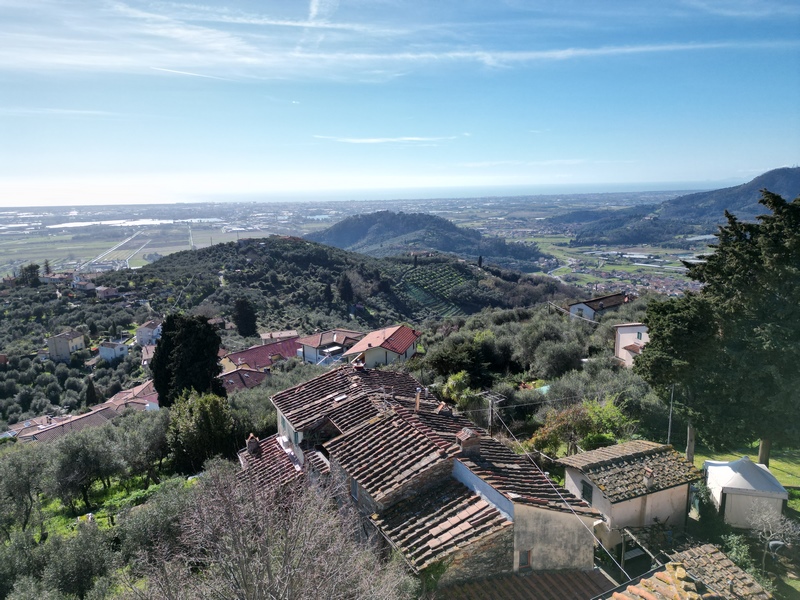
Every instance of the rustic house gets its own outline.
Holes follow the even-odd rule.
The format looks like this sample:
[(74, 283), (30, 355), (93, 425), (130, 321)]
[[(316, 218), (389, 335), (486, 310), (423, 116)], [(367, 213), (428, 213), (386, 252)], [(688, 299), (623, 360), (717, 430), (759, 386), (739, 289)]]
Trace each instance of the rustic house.
[(642, 440), (636, 440), (562, 458), (557, 462), (565, 467), (565, 487), (573, 494), (583, 499), (602, 513), (604, 521), (595, 527), (595, 533), (604, 546), (611, 548), (622, 542), (622, 529), (629, 527), (645, 527), (660, 523), (677, 530), (684, 528), (688, 512), (689, 484), (701, 478), (701, 473), (671, 446)]
[(354, 361), (362, 363), (366, 368), (373, 368), (379, 365), (387, 365), (399, 360), (403, 361), (413, 356), (416, 352), (416, 344), (421, 336), (420, 332), (404, 325), (398, 325), (369, 333), (362, 339), (345, 352), (344, 356)]
[(85, 349), (84, 336), (81, 332), (73, 330), (61, 333), (47, 338), (49, 357), (53, 362), (69, 362), (71, 358), (72, 353)]
[(622, 293), (618, 293), (577, 302), (568, 305), (569, 311), (571, 316), (581, 317), (592, 320), (605, 312), (616, 309), (623, 305), (633, 301), (635, 298), (628, 294)]
[[(295, 471), (315, 472), (319, 465), (335, 479), (346, 483), (347, 495), (359, 507), (369, 527), (401, 554), (414, 572), (445, 571), (439, 580), (441, 586), (495, 574), (555, 569), (592, 569), (594, 545), (590, 530), (600, 514), (549, 479), (527, 456), (514, 453), (431, 396), (415, 379), (407, 374), (346, 366), (338, 368), (308, 382), (276, 394), (272, 399), (278, 413), (278, 436), (267, 443), (268, 454), (280, 452), (281, 460)], [(239, 453), (245, 469), (270, 470), (253, 453)]]
[(219, 361), (223, 371), (230, 371), (241, 368), (264, 372), (268, 370), (276, 362), (296, 356), (300, 347), (297, 339), (289, 339), (265, 345), (257, 345), (242, 351), (228, 353)]

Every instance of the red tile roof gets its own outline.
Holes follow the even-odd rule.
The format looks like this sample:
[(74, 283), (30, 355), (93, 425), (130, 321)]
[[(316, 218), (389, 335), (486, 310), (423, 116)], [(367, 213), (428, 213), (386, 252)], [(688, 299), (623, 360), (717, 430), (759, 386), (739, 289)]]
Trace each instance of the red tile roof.
[(218, 376), (226, 390), (229, 393), (245, 389), (250, 389), (258, 386), (268, 377), (267, 373), (247, 368), (240, 368), (224, 373)]
[(114, 418), (117, 414), (113, 407), (100, 405), (102, 407), (82, 415), (74, 416), (65, 421), (55, 422), (50, 425), (40, 429), (21, 432), (18, 438), (19, 440), (40, 441), (51, 441), (60, 438), (69, 433), (82, 430), (88, 428), (102, 425)]
[(343, 354), (348, 355), (356, 355), (366, 351), (372, 348), (381, 348), (397, 354), (402, 354), (412, 347), (421, 336), (421, 332), (412, 329), (404, 325), (398, 325), (369, 333), (360, 341)]
[(387, 398), (395, 396), (414, 398), (417, 388), (421, 388), (421, 384), (408, 374), (382, 370), (368, 369), (359, 370), (349, 366), (342, 366), (302, 384), (278, 393), (272, 397), (273, 403), (296, 431), (303, 431), (317, 425), (350, 396), (354, 397), (362, 393), (371, 392)]
[[(557, 462), (565, 466), (577, 469), (601, 489), (610, 502), (614, 503), (672, 487), (683, 485), (701, 478), (701, 473), (679, 453), (670, 446), (643, 440), (636, 440), (562, 458)], [(650, 487), (645, 484), (645, 469), (652, 470)]]
[(420, 570), (446, 557), (460, 548), (512, 526), (512, 522), (505, 517), (491, 504), (472, 492), (457, 480), (449, 478), (421, 494), (397, 503), (379, 516), (373, 515), (373, 520), (416, 569)]
[(689, 574), (681, 563), (671, 562), (647, 574), (637, 582), (632, 581), (617, 588), (602, 598), (616, 600), (701, 600), (721, 600), (722, 596), (708, 591), (702, 582), (696, 579)]
[(740, 568), (716, 546), (709, 544), (689, 548), (681, 552), (670, 553), (670, 558), (674, 561), (682, 563), (688, 572), (718, 594), (730, 600), (746, 599), (751, 600), (768, 600), (773, 597), (749, 574)]
[(271, 344), (254, 346), (246, 350), (229, 353), (224, 356), (237, 366), (245, 366), (255, 370), (262, 370), (272, 365), (276, 356), (285, 359), (295, 357), (300, 346), (297, 339), (291, 339)]
[(538, 572), (504, 575), (437, 589), (436, 600), (484, 600), (488, 598), (495, 598), (505, 600), (587, 600), (610, 590), (614, 585), (598, 568), (590, 571), (572, 571)]
[(243, 470), (238, 477), (250, 480), (258, 485), (282, 485), (298, 479), (303, 476), (303, 470), (299, 460), (288, 453), (280, 443), (278, 435), (273, 435), (259, 441), (256, 453), (251, 453), (246, 449), (241, 450), (238, 454)]
[(458, 452), (458, 447), (443, 441), (407, 415), (399, 415), (393, 410), (388, 410), (383, 414), (375, 417), (353, 428), (323, 445), (332, 459), (336, 461), (348, 475), (356, 480), (376, 503), (382, 503), (411, 479), (440, 463), (446, 462)]
[(574, 306), (579, 304), (583, 304), (596, 311), (600, 311), (625, 304), (635, 299), (633, 296), (623, 293), (617, 293), (615, 294), (594, 298), (587, 300), (581, 301), (570, 304), (569, 306)]

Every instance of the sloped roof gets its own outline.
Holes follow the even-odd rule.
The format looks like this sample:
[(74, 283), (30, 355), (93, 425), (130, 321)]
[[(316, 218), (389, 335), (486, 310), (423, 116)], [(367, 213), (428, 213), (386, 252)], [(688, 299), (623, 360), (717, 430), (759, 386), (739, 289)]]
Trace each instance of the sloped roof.
[(148, 404), (153, 404), (158, 405), (159, 401), (158, 394), (155, 390), (153, 379), (128, 389), (119, 392), (104, 403), (97, 406), (111, 406), (116, 412), (121, 412), (127, 408), (132, 408), (136, 410), (145, 410)]
[[(635, 440), (628, 442), (578, 454), (560, 459), (557, 463), (580, 470), (599, 488), (612, 504), (622, 501), (691, 482), (701, 478), (701, 473), (671, 446), (642, 440)], [(651, 484), (648, 488), (645, 483), (646, 470), (651, 470)]]
[(263, 345), (257, 345), (242, 351), (232, 352), (224, 356), (236, 366), (246, 366), (252, 369), (260, 370), (273, 365), (273, 357), (279, 356), (284, 359), (288, 359), (297, 355), (297, 351), (300, 346), (297, 339), (289, 339), (274, 343)]
[(158, 328), (163, 322), (159, 320), (149, 320), (136, 329), (147, 329), (154, 330)]
[(413, 346), (422, 334), (420, 332), (403, 325), (399, 325), (371, 332), (368, 334), (350, 349), (343, 354), (346, 355), (356, 355), (373, 348), (381, 348), (397, 354), (403, 354), (412, 346)]
[(595, 311), (608, 309), (614, 307), (630, 302), (633, 298), (629, 295), (624, 293), (617, 293), (615, 294), (607, 295), (573, 303), (568, 306), (574, 306), (583, 304)]
[(349, 476), (353, 477), (376, 502), (381, 502), (414, 477), (440, 463), (446, 461), (459, 452), (458, 447), (442, 440), (408, 415), (397, 414), (396, 409), (374, 417), (322, 445)]
[(69, 331), (63, 332), (51, 337), (57, 338), (61, 338), (69, 340), (79, 338), (83, 338), (83, 334), (78, 331), (73, 330)]
[(342, 366), (304, 383), (280, 392), (272, 397), (273, 403), (295, 430), (302, 431), (317, 424), (349, 397), (369, 392), (390, 398), (396, 396), (414, 398), (417, 388), (421, 388), (421, 384), (410, 375), (391, 371), (368, 369), (359, 370), (349, 366)]
[(334, 344), (345, 346), (352, 345), (365, 336), (364, 332), (342, 329), (334, 329), (326, 331), (312, 334), (298, 339), (297, 342), (301, 345), (315, 348), (319, 348)]
[(586, 600), (610, 590), (614, 585), (598, 568), (588, 571), (572, 571), (534, 572), (523, 574), (508, 574), (437, 589), (436, 596), (437, 600), (484, 600), (488, 598), (496, 598), (504, 600)]
[(768, 600), (773, 597), (750, 575), (739, 567), (715, 545), (706, 544), (670, 554), (672, 561), (681, 562), (689, 573), (700, 580), (718, 594), (730, 600)]
[(226, 390), (229, 393), (240, 390), (253, 388), (261, 384), (268, 375), (267, 373), (247, 368), (238, 368), (233, 370), (223, 373), (218, 376)]
[(702, 600), (721, 600), (723, 597), (708, 591), (702, 583), (690, 575), (681, 563), (672, 562), (648, 573), (636, 583), (632, 581), (617, 588), (609, 594), (604, 594), (601, 598), (617, 600)]
[(500, 442), (489, 437), (483, 437), (480, 442), (480, 456), (459, 456), (458, 459), (474, 473), (504, 495), (515, 502), (539, 506), (555, 510), (566, 511), (574, 510), (580, 514), (593, 515), (600, 514), (584, 501), (575, 497), (564, 488), (556, 485), (534, 466), (527, 456), (515, 453)]
[(37, 430), (31, 430), (19, 433), (18, 439), (22, 440), (37, 441), (52, 441), (72, 432), (82, 430), (91, 427), (99, 426), (104, 424), (116, 416), (117, 413), (112, 406), (99, 405), (102, 407), (85, 414), (71, 417), (67, 420), (61, 421)]
[(765, 465), (752, 462), (748, 456), (744, 456), (738, 460), (729, 462), (721, 461), (705, 461), (704, 468), (708, 474), (708, 485), (714, 487), (720, 487), (724, 493), (735, 493), (745, 495), (766, 496), (784, 499), (788, 499), (788, 492), (778, 481)]
[(243, 469), (239, 477), (251, 480), (258, 485), (282, 485), (297, 479), (303, 476), (303, 470), (299, 461), (285, 450), (280, 444), (278, 435), (276, 434), (259, 441), (257, 451), (251, 454), (246, 448), (239, 451), (238, 456)]
[(372, 517), (377, 526), (386, 534), (403, 554), (419, 571), (431, 564), (444, 558), (464, 545), (473, 543), (512, 525), (494, 506), (475, 494), (455, 479), (449, 478), (422, 494), (399, 502), (382, 513)]

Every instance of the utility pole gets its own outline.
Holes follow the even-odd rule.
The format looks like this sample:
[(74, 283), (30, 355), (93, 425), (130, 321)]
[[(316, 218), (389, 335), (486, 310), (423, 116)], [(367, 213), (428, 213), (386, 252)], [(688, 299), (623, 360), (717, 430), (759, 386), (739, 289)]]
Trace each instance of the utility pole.
[(494, 408), (494, 399), (489, 395), (489, 419), (488, 428), (489, 436), (492, 437), (493, 435), (493, 430)]
[(674, 382), (671, 387), (670, 405), (669, 414), (668, 434), (667, 439), (667, 444), (670, 444), (671, 436), (672, 422), (673, 410), (674, 388)]

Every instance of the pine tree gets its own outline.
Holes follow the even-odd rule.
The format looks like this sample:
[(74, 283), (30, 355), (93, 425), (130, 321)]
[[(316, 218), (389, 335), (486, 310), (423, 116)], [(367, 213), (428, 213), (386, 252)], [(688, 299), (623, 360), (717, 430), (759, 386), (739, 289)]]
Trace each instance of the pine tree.
[(234, 303), (233, 320), (236, 325), (238, 333), (244, 337), (254, 336), (257, 332), (257, 315), (251, 303), (245, 298), (240, 298)]

